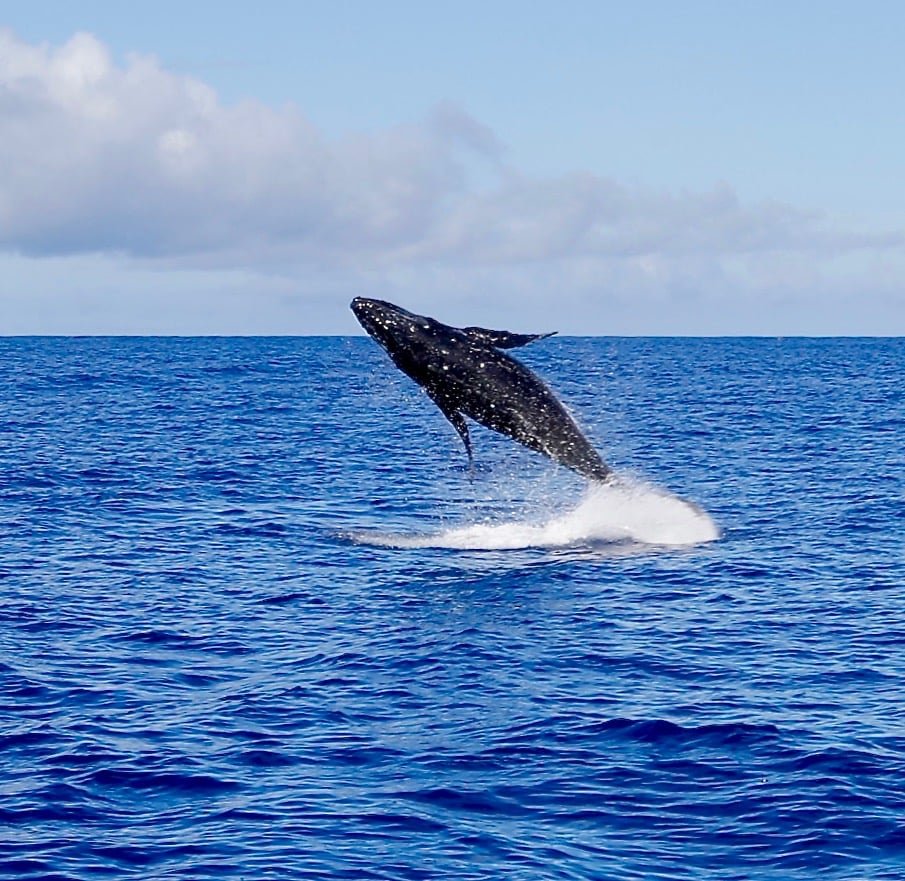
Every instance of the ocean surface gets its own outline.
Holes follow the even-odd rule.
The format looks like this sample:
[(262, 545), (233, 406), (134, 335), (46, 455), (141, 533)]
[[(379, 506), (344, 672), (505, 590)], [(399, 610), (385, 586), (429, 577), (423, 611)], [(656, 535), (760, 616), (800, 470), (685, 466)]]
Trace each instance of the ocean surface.
[(620, 476), (616, 486), (599, 488), (494, 433), (474, 428), (477, 467), (470, 472), (456, 431), (371, 340), (363, 338), (0, 338), (0, 879), (458, 879), (905, 879), (905, 339), (549, 339), (517, 352), (549, 382)]

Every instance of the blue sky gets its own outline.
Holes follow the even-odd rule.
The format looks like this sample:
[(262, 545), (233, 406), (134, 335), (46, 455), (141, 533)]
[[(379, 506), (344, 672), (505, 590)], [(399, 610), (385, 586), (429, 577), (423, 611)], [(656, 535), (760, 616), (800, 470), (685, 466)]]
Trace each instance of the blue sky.
[(897, 3), (645, 3), (385, 2), (66, 4), (36, 1), (0, 7), (0, 333), (358, 333), (347, 305), (353, 295), (379, 296), (454, 323), (593, 334), (903, 334), (905, 325), (905, 6)]

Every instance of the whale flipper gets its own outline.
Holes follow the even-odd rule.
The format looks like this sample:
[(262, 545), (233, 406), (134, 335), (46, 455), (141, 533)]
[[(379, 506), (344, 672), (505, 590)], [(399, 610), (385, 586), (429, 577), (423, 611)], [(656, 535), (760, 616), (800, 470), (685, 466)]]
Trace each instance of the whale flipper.
[(463, 442), (468, 458), (470, 467), (473, 463), (473, 454), (469, 430), (462, 412), (458, 409), (447, 399), (440, 394), (429, 389), (425, 389), (427, 394), (457, 431)]
[(541, 334), (522, 334), (505, 331), (494, 330), (471, 326), (463, 328), (463, 332), (474, 342), (491, 345), (496, 348), (505, 349), (520, 347), (537, 340), (543, 339), (555, 334), (555, 331)]

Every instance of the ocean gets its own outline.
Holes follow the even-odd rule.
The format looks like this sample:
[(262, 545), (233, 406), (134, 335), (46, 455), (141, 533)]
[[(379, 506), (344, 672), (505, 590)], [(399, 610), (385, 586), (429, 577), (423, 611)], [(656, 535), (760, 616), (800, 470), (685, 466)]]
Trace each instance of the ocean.
[(554, 879), (905, 879), (905, 339), (552, 338), (516, 353), (554, 388), (620, 477), (603, 489), (489, 431), (475, 427), (476, 468), (469, 469), (458, 435), (424, 394), (367, 337), (348, 338), (3, 338), (0, 346), (0, 878), (10, 881), (113, 879), (433, 879), (531, 881)]

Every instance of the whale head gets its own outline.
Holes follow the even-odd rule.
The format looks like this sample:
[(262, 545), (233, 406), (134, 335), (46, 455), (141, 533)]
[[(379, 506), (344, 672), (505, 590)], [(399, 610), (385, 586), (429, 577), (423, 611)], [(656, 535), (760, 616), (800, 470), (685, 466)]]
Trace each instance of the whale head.
[(394, 358), (405, 353), (412, 354), (419, 351), (430, 350), (435, 346), (442, 331), (455, 331), (428, 317), (415, 314), (395, 305), (382, 300), (357, 297), (351, 302), (351, 308), (362, 327)]

